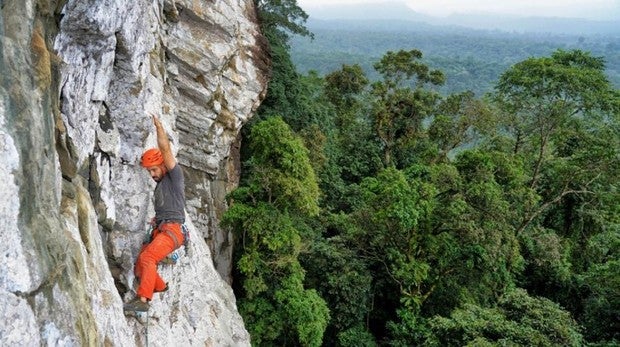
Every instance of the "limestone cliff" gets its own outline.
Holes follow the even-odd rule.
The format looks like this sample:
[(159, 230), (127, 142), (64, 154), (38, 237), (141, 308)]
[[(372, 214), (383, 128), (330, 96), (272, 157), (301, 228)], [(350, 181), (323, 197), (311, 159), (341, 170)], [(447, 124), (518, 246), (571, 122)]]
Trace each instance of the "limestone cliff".
[[(235, 186), (238, 173), (237, 154), (239, 130), (259, 104), (266, 89), (268, 64), (264, 41), (257, 27), (252, 0), (0, 0), (0, 196), (0, 346), (98, 346), (171, 345), (240, 346), (251, 344), (229, 284), (231, 236), (217, 226), (226, 205), (223, 197)], [(154, 297), (149, 315), (124, 316), (121, 304), (133, 295), (133, 264), (151, 216), (153, 182), (138, 162), (143, 150), (156, 144), (150, 112), (161, 116), (186, 177), (187, 213), (192, 240), (176, 265), (160, 265), (160, 273), (169, 282), (170, 290)]]

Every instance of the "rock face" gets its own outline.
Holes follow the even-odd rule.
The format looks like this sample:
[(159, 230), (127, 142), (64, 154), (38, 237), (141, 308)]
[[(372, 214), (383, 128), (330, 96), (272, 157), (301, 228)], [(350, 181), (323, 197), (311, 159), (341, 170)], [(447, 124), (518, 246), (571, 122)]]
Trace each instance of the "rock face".
[[(226, 206), (225, 195), (237, 184), (239, 131), (259, 104), (266, 90), (268, 67), (265, 42), (258, 29), (252, 0), (0, 0), (0, 179), (0, 223), (0, 346), (97, 346), (172, 345), (239, 346), (250, 345), (250, 338), (237, 311), (230, 283), (231, 236), (217, 225)], [(121, 304), (134, 295), (133, 266), (149, 220), (153, 216), (152, 195), (154, 183), (138, 162), (142, 151), (157, 144), (150, 113), (160, 115), (186, 177), (187, 214), (191, 237), (176, 265), (160, 265), (159, 271), (169, 284), (170, 291), (155, 295), (148, 315), (125, 316)]]

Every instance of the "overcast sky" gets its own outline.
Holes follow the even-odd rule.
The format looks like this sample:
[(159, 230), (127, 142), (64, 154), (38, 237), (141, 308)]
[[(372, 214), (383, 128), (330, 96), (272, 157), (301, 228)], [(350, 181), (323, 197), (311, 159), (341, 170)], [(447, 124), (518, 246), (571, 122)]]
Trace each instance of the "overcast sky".
[(565, 17), (611, 20), (620, 20), (620, 0), (297, 0), (297, 4), (304, 9), (323, 6), (327, 4), (350, 4), (363, 2), (367, 3), (400, 2), (405, 3), (413, 10), (422, 13), (437, 16), (446, 16), (452, 13), (495, 13), (532, 16), (542, 16)]

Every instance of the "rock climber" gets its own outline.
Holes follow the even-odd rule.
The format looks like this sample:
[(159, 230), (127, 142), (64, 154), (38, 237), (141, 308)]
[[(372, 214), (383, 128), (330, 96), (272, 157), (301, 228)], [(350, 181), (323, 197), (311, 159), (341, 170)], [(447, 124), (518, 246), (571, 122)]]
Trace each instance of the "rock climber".
[(135, 265), (134, 272), (139, 284), (135, 298), (124, 305), (124, 311), (148, 312), (149, 303), (154, 293), (168, 291), (168, 286), (157, 272), (157, 265), (168, 255), (184, 243), (184, 235), (182, 231), (182, 226), (185, 220), (185, 207), (184, 178), (183, 173), (172, 152), (169, 140), (165, 130), (157, 116), (153, 115), (153, 120), (156, 130), (158, 148), (152, 148), (145, 151), (141, 158), (141, 164), (148, 172), (152, 178), (157, 183), (154, 192), (154, 202), (155, 216), (151, 221), (153, 229), (149, 243), (145, 244), (140, 252)]

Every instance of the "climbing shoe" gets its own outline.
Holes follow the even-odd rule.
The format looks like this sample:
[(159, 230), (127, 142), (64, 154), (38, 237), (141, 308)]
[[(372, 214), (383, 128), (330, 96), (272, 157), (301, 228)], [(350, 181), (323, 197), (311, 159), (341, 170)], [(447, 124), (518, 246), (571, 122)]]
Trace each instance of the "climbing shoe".
[(124, 311), (143, 312), (145, 312), (149, 310), (150, 305), (146, 302), (143, 302), (137, 297), (135, 298), (124, 305)]

